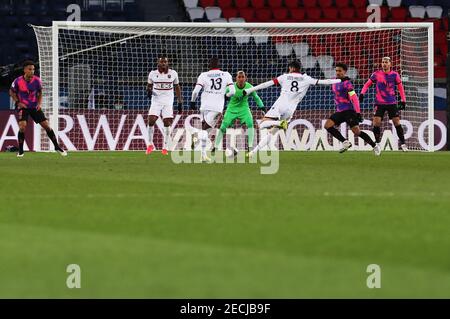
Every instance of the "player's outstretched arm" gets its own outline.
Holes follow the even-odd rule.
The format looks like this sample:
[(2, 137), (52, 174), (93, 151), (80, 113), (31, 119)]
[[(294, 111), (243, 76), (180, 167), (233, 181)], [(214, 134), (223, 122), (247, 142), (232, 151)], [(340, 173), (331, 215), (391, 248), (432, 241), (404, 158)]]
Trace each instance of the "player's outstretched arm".
[(364, 98), (364, 96), (367, 92), (370, 87), (374, 82), (370, 79), (364, 84), (363, 88), (360, 93), (359, 98), (359, 102), (363, 102)]
[(243, 90), (243, 94), (244, 96), (252, 93), (259, 90), (267, 88), (271, 86), (275, 85), (275, 81), (274, 80), (270, 80), (270, 81), (265, 82), (251, 88)]
[(340, 83), (342, 82), (341, 79), (325, 79), (323, 80), (315, 80), (317, 81), (316, 84), (326, 85), (330, 85)]

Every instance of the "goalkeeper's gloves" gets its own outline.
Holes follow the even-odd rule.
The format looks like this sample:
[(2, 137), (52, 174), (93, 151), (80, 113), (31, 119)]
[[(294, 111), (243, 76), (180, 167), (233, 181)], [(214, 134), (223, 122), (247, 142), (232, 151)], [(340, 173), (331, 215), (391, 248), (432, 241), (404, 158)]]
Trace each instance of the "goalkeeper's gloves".
[(183, 110), (182, 103), (183, 105), (182, 101), (178, 101), (177, 109), (178, 113), (181, 113)]
[(406, 102), (402, 101), (401, 101), (399, 102), (398, 103), (398, 107), (397, 105), (398, 110), (405, 110), (406, 106)]
[(357, 119), (359, 123), (362, 123), (364, 120), (361, 114), (362, 113), (357, 113)]
[(364, 96), (365, 95), (361, 94), (359, 96), (359, 101), (361, 104), (364, 100)]
[(195, 101), (191, 101), (190, 104), (190, 108), (191, 110), (195, 110), (196, 108), (196, 102)]
[(346, 76), (340, 80), (343, 82), (346, 81), (350, 81), (351, 79), (347, 76)]

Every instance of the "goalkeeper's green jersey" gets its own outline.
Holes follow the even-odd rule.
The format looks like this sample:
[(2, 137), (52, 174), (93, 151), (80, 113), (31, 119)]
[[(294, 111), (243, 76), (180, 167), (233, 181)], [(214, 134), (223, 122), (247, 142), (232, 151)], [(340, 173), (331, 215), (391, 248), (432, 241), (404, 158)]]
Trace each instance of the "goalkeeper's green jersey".
[[(244, 96), (243, 95), (243, 90), (248, 89), (254, 87), (250, 83), (246, 82), (243, 88), (239, 88), (236, 82), (234, 84), (235, 89), (235, 93), (230, 99), (227, 105), (227, 111), (234, 112), (238, 112), (244, 110), (249, 107), (248, 99), (249, 95)], [(263, 108), (264, 104), (260, 97), (258, 96), (256, 92), (252, 92), (249, 96), (252, 96), (256, 103), (259, 108)], [(229, 93), (229, 88), (227, 88), (225, 93)]]

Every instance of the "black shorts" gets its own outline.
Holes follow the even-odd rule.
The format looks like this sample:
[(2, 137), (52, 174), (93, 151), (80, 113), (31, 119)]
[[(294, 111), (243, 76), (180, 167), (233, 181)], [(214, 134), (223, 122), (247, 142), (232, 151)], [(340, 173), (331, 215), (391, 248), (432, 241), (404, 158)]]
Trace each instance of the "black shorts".
[(359, 125), (359, 122), (357, 117), (357, 113), (353, 110), (345, 110), (347, 111), (337, 112), (331, 115), (330, 118), (335, 124), (335, 125), (339, 125), (344, 122), (346, 122), (349, 126), (351, 128)]
[(18, 121), (27, 121), (29, 116), (31, 117), (36, 124), (38, 124), (46, 120), (47, 120), (42, 110), (40, 108), (39, 110), (33, 109), (17, 109), (16, 111), (18, 114)]
[(383, 119), (385, 112), (388, 112), (389, 119), (391, 119), (395, 117), (400, 117), (400, 112), (398, 109), (397, 104), (384, 104), (386, 105), (380, 104), (376, 104), (375, 107), (374, 116), (376, 117), (380, 117)]

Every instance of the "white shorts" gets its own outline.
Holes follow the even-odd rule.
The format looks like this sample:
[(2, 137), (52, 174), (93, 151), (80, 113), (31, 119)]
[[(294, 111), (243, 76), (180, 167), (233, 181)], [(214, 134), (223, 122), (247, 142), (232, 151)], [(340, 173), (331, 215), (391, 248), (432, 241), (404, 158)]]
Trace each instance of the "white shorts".
[(265, 115), (264, 114), (265, 117), (274, 118), (281, 120), (290, 120), (290, 119), (293, 115), (297, 107), (297, 105), (290, 105), (283, 100), (277, 100)]
[(219, 112), (210, 110), (203, 110), (199, 111), (201, 112), (202, 120), (204, 120), (210, 127), (214, 128), (216, 125), (219, 118), (219, 115), (223, 112)]
[(161, 116), (163, 119), (168, 118), (173, 118), (173, 107), (172, 105), (152, 104), (149, 110), (149, 111), (148, 115)]

